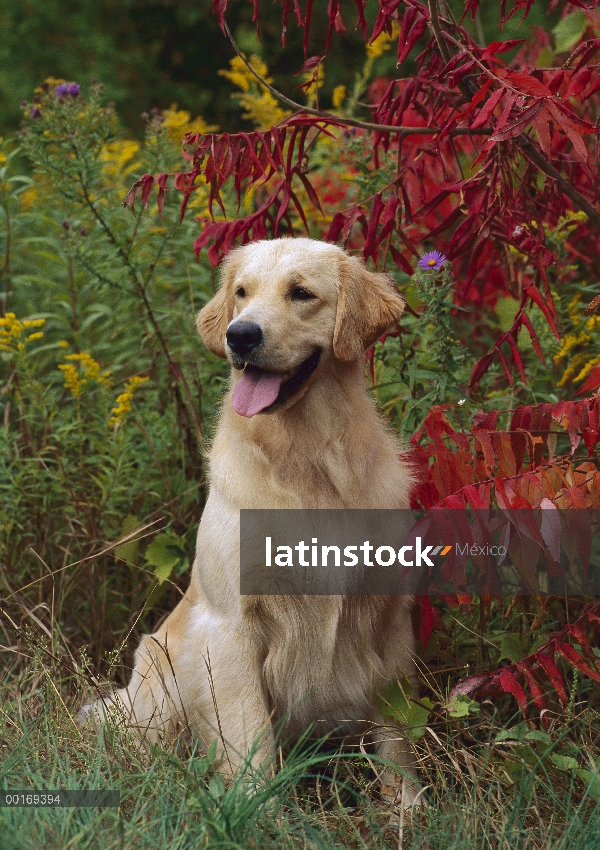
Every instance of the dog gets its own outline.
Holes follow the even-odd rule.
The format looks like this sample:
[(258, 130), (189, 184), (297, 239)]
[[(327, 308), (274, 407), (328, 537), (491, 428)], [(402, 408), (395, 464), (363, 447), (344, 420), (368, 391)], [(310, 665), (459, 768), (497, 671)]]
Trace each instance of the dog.
[[(117, 694), (129, 724), (150, 741), (174, 737), (186, 726), (206, 746), (218, 738), (222, 771), (231, 774), (250, 757), (255, 767), (274, 763), (274, 724), (286, 739), (299, 736), (313, 723), (320, 733), (342, 728), (361, 734), (366, 728), (381, 757), (405, 769), (403, 800), (410, 806), (420, 794), (416, 783), (405, 777), (413, 768), (413, 757), (403, 729), (386, 723), (376, 707), (376, 696), (396, 675), (415, 676), (412, 598), (405, 596), (240, 596), (240, 509), (406, 509), (414, 477), (399, 444), (377, 412), (365, 388), (364, 351), (397, 323), (404, 309), (404, 301), (387, 275), (369, 271), (362, 262), (337, 246), (301, 237), (253, 242), (230, 252), (223, 262), (221, 287), (200, 313), (196, 324), (206, 348), (231, 364), (231, 385), (225, 397), (209, 458), (209, 494), (198, 532), (196, 556), (188, 592), (157, 631), (141, 640), (129, 685)], [(386, 768), (380, 775), (383, 796), (398, 798), (402, 780)]]

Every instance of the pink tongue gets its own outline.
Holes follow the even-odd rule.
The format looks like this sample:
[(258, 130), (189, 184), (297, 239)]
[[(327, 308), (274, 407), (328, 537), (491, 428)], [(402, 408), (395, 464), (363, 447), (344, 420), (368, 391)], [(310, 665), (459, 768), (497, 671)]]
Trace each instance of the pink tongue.
[(255, 367), (247, 366), (234, 389), (232, 399), (232, 406), (238, 414), (249, 418), (274, 403), (278, 395), (282, 380), (282, 375), (267, 372)]

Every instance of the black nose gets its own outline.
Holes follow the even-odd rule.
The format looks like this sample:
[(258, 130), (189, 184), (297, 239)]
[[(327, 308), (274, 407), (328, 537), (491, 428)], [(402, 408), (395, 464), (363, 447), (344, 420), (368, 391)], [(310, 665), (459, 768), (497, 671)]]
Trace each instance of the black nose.
[(232, 351), (238, 355), (243, 356), (247, 354), (257, 347), (263, 341), (263, 334), (259, 325), (255, 322), (243, 321), (234, 321), (228, 328), (226, 334), (227, 343)]

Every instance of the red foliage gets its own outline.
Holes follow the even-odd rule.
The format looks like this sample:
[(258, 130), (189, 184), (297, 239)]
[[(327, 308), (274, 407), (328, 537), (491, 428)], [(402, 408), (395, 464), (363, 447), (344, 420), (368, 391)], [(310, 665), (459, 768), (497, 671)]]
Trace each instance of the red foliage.
[[(399, 21), (398, 58), (401, 63), (416, 44), (423, 46), (416, 75), (372, 88), (372, 123), (383, 129), (351, 131), (369, 137), (375, 169), (382, 155), (393, 153), (397, 161), (395, 180), (364, 202), (336, 212), (324, 239), (360, 245), (364, 256), (378, 262), (383, 246), (400, 269), (411, 274), (410, 253), (431, 240), (453, 262), (458, 280), (457, 300), (490, 307), (498, 293), (511, 293), (511, 271), (504, 252), (511, 245), (529, 259), (532, 274), (513, 325), (474, 366), (471, 382), (475, 386), (495, 358), (501, 363), (510, 382), (514, 368), (524, 377), (517, 336), (525, 326), (540, 357), (541, 351), (524, 308), (537, 303), (556, 334), (555, 313), (545, 271), (554, 261), (541, 222), (551, 229), (568, 210), (581, 209), (589, 216), (579, 227), (575, 240), (588, 246), (587, 254), (598, 253), (600, 229), (597, 164), (587, 139), (599, 133), (596, 123), (600, 77), (593, 61), (600, 46), (600, 39), (590, 39), (577, 46), (561, 68), (539, 69), (533, 64), (535, 47), (526, 43), (508, 65), (500, 56), (519, 45), (520, 41), (499, 41), (480, 47), (463, 27), (443, 20), (437, 38), (431, 36), (429, 6), (418, 0), (380, 0), (379, 11), (370, 33), (365, 16), (365, 0), (355, 0), (359, 27), (368, 41)], [(207, 246), (211, 261), (216, 264), (233, 244), (294, 231), (293, 214), (308, 228), (299, 189), (318, 210), (322, 201), (313, 183), (309, 153), (314, 135), (344, 126), (344, 119), (326, 112), (315, 116), (304, 109), (268, 132), (230, 134), (188, 135), (185, 140), (191, 171), (172, 175), (175, 188), (183, 193), (182, 217), (191, 194), (203, 181), (210, 189), (209, 208), (221, 203), (221, 189), (232, 181), (238, 196), (250, 186), (268, 184), (268, 190), (259, 208), (245, 216), (226, 221), (200, 220), (201, 230), (193, 249), (198, 252)], [(131, 191), (125, 203), (132, 205), (139, 190), (146, 204), (153, 184), (148, 174)], [(328, 8), (332, 29), (341, 30), (342, 3), (331, 1)], [(294, 2), (297, 19), (309, 34), (312, 5), (309, 1), (304, 14)], [(520, 9), (529, 10), (533, 0), (520, 0), (501, 15), (506, 19)], [(215, 9), (223, 26), (227, 0), (215, 0)], [(479, 0), (469, 0), (464, 9), (474, 15)], [(167, 175), (160, 175), (159, 200), (164, 196)], [(289, 17), (290, 3), (284, 3), (283, 22)], [(335, 210), (336, 198), (328, 194), (329, 208)], [(451, 57), (444, 61), (440, 44)]]

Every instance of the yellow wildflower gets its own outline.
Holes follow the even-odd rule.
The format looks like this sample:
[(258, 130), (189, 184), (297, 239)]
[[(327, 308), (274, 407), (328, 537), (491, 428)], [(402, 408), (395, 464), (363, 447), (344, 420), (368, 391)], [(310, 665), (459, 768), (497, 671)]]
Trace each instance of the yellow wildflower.
[(131, 140), (120, 140), (111, 142), (103, 146), (100, 156), (104, 163), (103, 168), (103, 174), (108, 178), (112, 178), (125, 177), (140, 167), (135, 158), (140, 149), (140, 145), (137, 141)]
[(334, 108), (339, 108), (345, 99), (347, 92), (345, 85), (339, 85), (334, 88), (332, 95), (332, 102)]
[(34, 91), (35, 94), (42, 94), (45, 90), (52, 89), (52, 90), (58, 85), (62, 84), (66, 82), (66, 80), (62, 78), (55, 78), (51, 76), (44, 81), (41, 87), (36, 88)]
[(583, 331), (578, 334), (571, 333), (566, 335), (564, 339), (561, 347), (558, 353), (554, 356), (553, 361), (558, 362), (566, 356), (572, 349), (578, 345), (586, 343), (590, 341), (590, 337)]
[(600, 328), (600, 316), (594, 315), (587, 319), (585, 327), (589, 331), (598, 331)]
[(24, 343), (21, 338), (24, 332), (33, 328), (40, 327), (45, 324), (45, 319), (27, 320), (19, 320), (14, 313), (10, 312), (0, 319), (0, 350), (12, 353), (25, 351), (26, 343), (39, 339), (43, 336), (43, 332), (29, 334)]
[(600, 356), (596, 356), (595, 358), (590, 359), (577, 375), (572, 379), (576, 382), (582, 381), (587, 376), (594, 366), (600, 363)]
[(81, 394), (84, 384), (87, 383), (86, 379), (80, 378), (79, 371), (71, 362), (67, 364), (59, 364), (57, 368), (63, 372), (64, 381), (64, 385), (71, 393), (74, 398), (78, 398)]
[(400, 28), (398, 23), (395, 20), (392, 25), (392, 34), (390, 35), (383, 30), (378, 37), (370, 44), (366, 45), (367, 58), (372, 61), (378, 58), (390, 49), (391, 43), (399, 34)]
[(586, 361), (589, 356), (588, 352), (579, 352), (573, 356), (568, 366), (560, 379), (557, 383), (557, 386), (562, 387), (571, 379), (575, 373)]
[(20, 194), (20, 200), (21, 206), (24, 212), (30, 211), (33, 207), (38, 198), (38, 192), (36, 186), (31, 186), (26, 189)]
[(169, 138), (175, 145), (180, 145), (183, 137), (187, 133), (196, 133), (205, 134), (215, 132), (219, 129), (216, 125), (209, 125), (200, 115), (192, 120), (190, 112), (186, 110), (179, 110), (177, 104), (172, 104), (170, 108), (163, 111), (164, 124)]
[[(253, 85), (258, 83), (255, 77), (247, 67), (241, 57), (237, 56), (230, 60), (230, 70), (219, 70), (218, 74), (228, 79), (236, 86), (244, 92), (250, 92)], [(273, 79), (268, 76), (268, 68), (262, 59), (254, 53), (247, 62), (256, 72), (261, 77), (268, 83), (272, 83)]]
[(116, 398), (116, 406), (112, 409), (109, 421), (109, 425), (117, 425), (122, 422), (131, 409), (132, 400), (135, 392), (138, 387), (148, 381), (149, 377), (134, 376), (125, 383), (125, 391)]
[[(258, 130), (266, 130), (288, 117), (291, 113), (280, 108), (274, 96), (259, 82), (245, 65), (241, 58), (236, 56), (230, 62), (230, 70), (221, 70), (217, 72), (228, 79), (242, 91), (242, 94), (235, 93), (231, 96), (237, 100), (245, 111), (241, 116), (245, 119), (251, 121)], [(272, 83), (272, 78), (268, 76), (268, 69), (264, 62), (257, 55), (252, 55), (248, 61), (251, 67), (268, 83)]]
[(316, 102), (316, 90), (322, 88), (324, 81), (324, 69), (322, 64), (318, 64), (316, 76), (313, 70), (302, 75), (303, 83), (310, 83), (303, 88), (303, 90), (309, 104)]
[[(70, 390), (73, 397), (78, 398), (81, 394), (84, 385), (90, 380), (95, 381), (102, 385), (110, 386), (111, 382), (111, 375), (110, 371), (101, 372), (100, 364), (87, 352), (68, 354), (65, 359), (70, 363), (61, 364), (57, 367), (63, 372), (64, 377), (65, 387)], [(80, 370), (73, 364), (79, 363)]]

